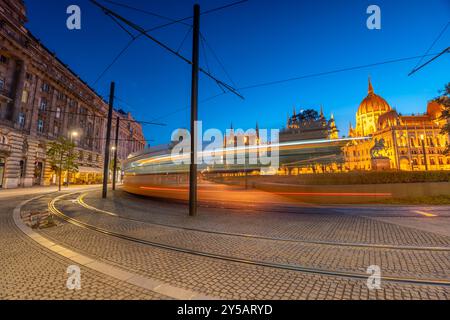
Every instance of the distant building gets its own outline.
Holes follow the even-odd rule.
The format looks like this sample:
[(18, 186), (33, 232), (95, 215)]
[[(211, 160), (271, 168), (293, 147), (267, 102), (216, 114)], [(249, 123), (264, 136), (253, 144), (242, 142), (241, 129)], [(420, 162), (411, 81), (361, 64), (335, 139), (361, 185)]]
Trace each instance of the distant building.
[[(440, 132), (446, 123), (446, 119), (441, 119), (443, 106), (435, 102), (429, 102), (426, 113), (418, 115), (403, 115), (399, 113), (388, 104), (385, 99), (375, 93), (372, 84), (369, 78), (368, 96), (361, 102), (356, 115), (356, 128), (350, 126), (349, 137), (360, 137), (367, 136), (371, 138), (364, 141), (353, 141), (347, 144), (343, 149), (345, 157), (345, 170), (371, 170), (382, 169), (386, 170), (395, 169), (408, 171), (419, 170), (450, 170), (450, 156), (443, 154), (449, 143), (449, 136)], [(380, 160), (384, 158), (386, 163), (381, 169), (374, 166), (377, 161), (370, 152), (377, 142)]]
[(311, 140), (318, 140), (325, 139), (330, 140), (339, 138), (339, 130), (337, 129), (333, 115), (332, 114), (330, 120), (327, 120), (324, 115), (322, 107), (319, 114), (314, 110), (310, 109), (297, 113), (294, 106), (293, 115), (288, 117), (286, 127), (286, 128), (280, 132), (280, 142)]
[(322, 108), (320, 108), (320, 113), (313, 109), (302, 110), (298, 112), (294, 108), (292, 116), (288, 116), (286, 126), (280, 133), (280, 143), (295, 142), (305, 142), (304, 145), (293, 148), (281, 147), (280, 154), (280, 161), (281, 167), (280, 174), (291, 174), (295, 175), (303, 173), (311, 173), (322, 172), (337, 169), (343, 158), (341, 149), (343, 144), (339, 139), (339, 132), (333, 114), (328, 121), (325, 116)]
[[(92, 183), (101, 181), (106, 131), (106, 119), (108, 104), (96, 93), (25, 28), (26, 12), (24, 3), (20, 0), (0, 0), (0, 188), (13, 188), (21, 186), (48, 185), (56, 182), (56, 176), (46, 158), (48, 142), (60, 136), (70, 137), (70, 133), (74, 131), (78, 132), (78, 137), (74, 138), (79, 156), (79, 173), (71, 177), (74, 183)], [(120, 142), (118, 152), (120, 158), (125, 159), (129, 153), (142, 150), (145, 146), (141, 125), (133, 121), (132, 115), (115, 110), (114, 121), (118, 117), (122, 118), (119, 135)]]

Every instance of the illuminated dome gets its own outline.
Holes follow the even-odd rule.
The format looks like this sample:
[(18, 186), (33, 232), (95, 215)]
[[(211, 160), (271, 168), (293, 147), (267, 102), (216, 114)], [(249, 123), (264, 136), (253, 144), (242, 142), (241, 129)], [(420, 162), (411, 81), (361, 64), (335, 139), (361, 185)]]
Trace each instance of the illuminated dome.
[(375, 112), (378, 113), (383, 113), (391, 111), (392, 109), (386, 101), (380, 96), (374, 93), (373, 87), (369, 78), (369, 83), (368, 94), (367, 96), (361, 103), (358, 110), (357, 115), (363, 115)]

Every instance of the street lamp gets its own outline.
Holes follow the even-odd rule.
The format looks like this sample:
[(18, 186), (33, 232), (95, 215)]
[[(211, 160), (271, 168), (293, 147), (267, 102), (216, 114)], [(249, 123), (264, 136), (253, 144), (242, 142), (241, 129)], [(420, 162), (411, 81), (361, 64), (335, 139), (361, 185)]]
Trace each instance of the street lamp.
[[(72, 156), (72, 150), (71, 148), (67, 161), (67, 189), (69, 186), (70, 182), (70, 178), (69, 161), (69, 157)], [(73, 139), (79, 136), (77, 131), (71, 131), (69, 135), (70, 135), (70, 142), (73, 143)]]
[(423, 134), (421, 134), (420, 137), (422, 144), (422, 151), (423, 151), (425, 167), (426, 171), (428, 171), (428, 167), (426, 154), (425, 143), (425, 139)]
[(71, 141), (78, 136), (78, 132), (77, 131), (73, 131), (70, 133)]

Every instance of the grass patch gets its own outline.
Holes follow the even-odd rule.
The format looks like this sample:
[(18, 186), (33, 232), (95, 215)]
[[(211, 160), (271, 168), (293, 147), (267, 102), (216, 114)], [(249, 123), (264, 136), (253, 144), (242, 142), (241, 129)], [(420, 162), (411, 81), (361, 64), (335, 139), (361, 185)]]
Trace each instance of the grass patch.
[(391, 204), (414, 205), (450, 205), (450, 196), (444, 195), (439, 196), (430, 196), (418, 197), (396, 198), (380, 199), (368, 202), (368, 203), (385, 204)]

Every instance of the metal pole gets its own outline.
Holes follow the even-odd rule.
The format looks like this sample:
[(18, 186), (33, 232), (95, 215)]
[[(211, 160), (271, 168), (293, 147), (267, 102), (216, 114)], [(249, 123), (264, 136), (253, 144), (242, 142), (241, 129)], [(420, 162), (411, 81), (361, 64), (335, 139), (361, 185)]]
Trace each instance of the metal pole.
[(196, 4), (194, 5), (193, 36), (192, 63), (192, 74), (191, 97), (191, 155), (189, 187), (189, 215), (194, 217), (197, 213), (197, 166), (196, 162), (197, 154), (197, 134), (195, 126), (198, 116), (198, 84), (199, 62), (199, 44), (200, 22), (200, 6)]
[(60, 163), (59, 172), (58, 191), (61, 191), (62, 181), (62, 173), (63, 157), (63, 150), (61, 147), (60, 152)]
[(112, 190), (116, 190), (116, 184), (117, 168), (117, 164), (118, 148), (119, 130), (120, 121), (120, 117), (117, 117), (116, 126), (115, 140), (114, 159), (113, 173)]
[(106, 139), (104, 159), (104, 165), (103, 184), (103, 188), (102, 197), (105, 198), (107, 197), (107, 189), (109, 170), (110, 147), (111, 133), (112, 121), (112, 117), (114, 101), (115, 87), (115, 83), (111, 81), (110, 91), (108, 116), (107, 125)]

